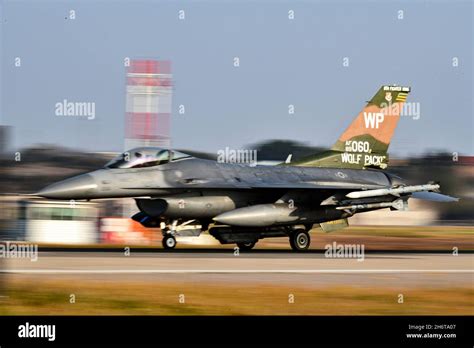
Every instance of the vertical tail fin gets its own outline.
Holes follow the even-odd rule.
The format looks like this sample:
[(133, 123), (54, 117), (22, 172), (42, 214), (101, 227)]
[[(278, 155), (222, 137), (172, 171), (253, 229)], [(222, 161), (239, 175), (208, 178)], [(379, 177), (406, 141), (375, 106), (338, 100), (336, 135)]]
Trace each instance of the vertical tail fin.
[(410, 90), (410, 87), (393, 86), (382, 86), (378, 91), (339, 138), (329, 151), (302, 159), (292, 165), (307, 166), (364, 169), (370, 167), (385, 169), (388, 164), (388, 156), (387, 151), (402, 111), (404, 103)]

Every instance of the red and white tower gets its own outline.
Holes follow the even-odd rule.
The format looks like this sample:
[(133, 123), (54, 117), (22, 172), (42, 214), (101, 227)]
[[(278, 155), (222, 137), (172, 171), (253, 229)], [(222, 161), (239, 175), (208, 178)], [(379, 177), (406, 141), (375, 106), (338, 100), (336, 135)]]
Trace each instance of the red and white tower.
[(172, 84), (171, 61), (147, 60), (131, 60), (127, 72), (126, 100), (125, 151), (135, 147), (147, 146), (170, 147), (171, 143), (170, 136), (170, 123), (172, 99)]

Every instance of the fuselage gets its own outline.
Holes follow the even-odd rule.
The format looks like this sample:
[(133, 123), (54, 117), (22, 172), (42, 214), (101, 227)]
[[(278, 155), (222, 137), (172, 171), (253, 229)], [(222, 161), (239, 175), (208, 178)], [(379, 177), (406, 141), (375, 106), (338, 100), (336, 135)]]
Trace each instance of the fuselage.
[(38, 195), (48, 198), (65, 200), (118, 198), (129, 197), (145, 197), (156, 198), (189, 192), (230, 191), (269, 190), (287, 190), (288, 183), (292, 184), (293, 189), (308, 189), (315, 185), (348, 189), (357, 186), (363, 189), (392, 186), (399, 178), (378, 170), (367, 170), (303, 167), (281, 166), (251, 166), (242, 164), (220, 163), (214, 161), (194, 158), (189, 158), (147, 168), (123, 168), (115, 169), (105, 168), (71, 178), (51, 185), (38, 192)]
[[(202, 221), (210, 221), (221, 214), (241, 208), (278, 202), (283, 204), (283, 210), (275, 220), (281, 220), (280, 215), (292, 220), (291, 216), (298, 216), (295, 221), (307, 215), (313, 221), (324, 221), (341, 217), (343, 212), (337, 211), (330, 207), (320, 207), (321, 202), (336, 192), (392, 187), (398, 178), (381, 171), (367, 169), (363, 170), (308, 167), (295, 167), (286, 165), (270, 166), (252, 166), (241, 164), (223, 163), (191, 157), (145, 168), (105, 168), (71, 178), (46, 187), (37, 194), (50, 199), (73, 200), (89, 200), (134, 197), (140, 211), (150, 217), (163, 219), (196, 219)], [(297, 205), (297, 209), (288, 208), (287, 204)], [(258, 212), (268, 211), (263, 207)], [(247, 221), (257, 221), (251, 217)], [(265, 212), (264, 216), (273, 216)], [(259, 221), (266, 222), (263, 217)]]

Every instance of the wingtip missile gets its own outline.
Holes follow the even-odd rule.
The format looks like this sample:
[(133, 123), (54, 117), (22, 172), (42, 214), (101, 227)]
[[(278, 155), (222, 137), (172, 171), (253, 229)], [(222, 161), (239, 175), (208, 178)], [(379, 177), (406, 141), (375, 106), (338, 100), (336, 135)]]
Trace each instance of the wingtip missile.
[(346, 195), (347, 198), (356, 199), (362, 198), (382, 196), (389, 195), (393, 195), (397, 196), (404, 193), (411, 193), (425, 191), (431, 191), (438, 190), (441, 186), (438, 184), (428, 184), (424, 185), (420, 185), (406, 186), (394, 188), (382, 189), (369, 190), (361, 191), (354, 191), (347, 194)]

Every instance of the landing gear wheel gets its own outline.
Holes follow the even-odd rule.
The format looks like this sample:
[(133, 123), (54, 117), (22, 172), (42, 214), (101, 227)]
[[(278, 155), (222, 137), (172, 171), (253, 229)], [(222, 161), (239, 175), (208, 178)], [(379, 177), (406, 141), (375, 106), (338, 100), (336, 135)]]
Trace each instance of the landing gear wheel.
[(170, 235), (166, 236), (165, 236), (162, 241), (162, 244), (165, 249), (174, 249), (177, 243), (175, 237)]
[(255, 246), (256, 242), (238, 242), (237, 245), (238, 246), (240, 250), (246, 251), (250, 250)]
[(299, 229), (297, 230), (296, 230), (291, 234), (289, 239), (291, 248), (296, 251), (303, 251), (308, 249), (310, 245), (310, 236), (305, 230)]

